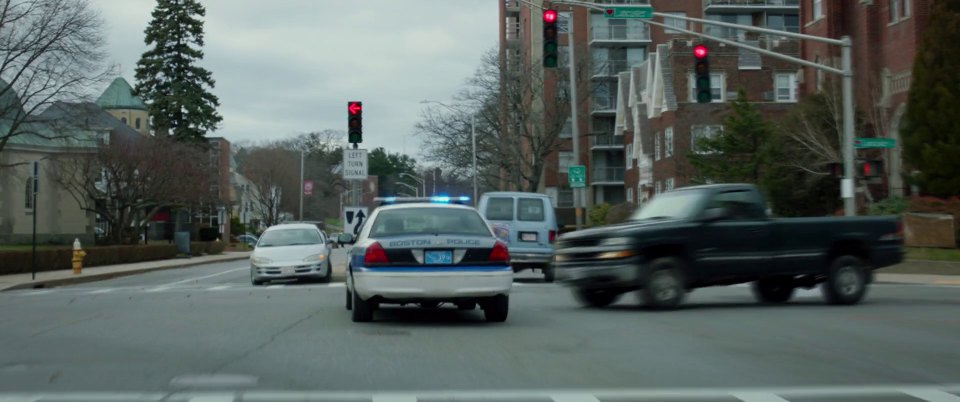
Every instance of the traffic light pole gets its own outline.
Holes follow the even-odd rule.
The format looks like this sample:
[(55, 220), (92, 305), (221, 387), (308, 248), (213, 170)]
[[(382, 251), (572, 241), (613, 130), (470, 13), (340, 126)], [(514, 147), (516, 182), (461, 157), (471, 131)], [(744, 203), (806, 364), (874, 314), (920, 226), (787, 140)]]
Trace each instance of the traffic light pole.
[[(707, 25), (717, 26), (762, 33), (802, 40), (814, 41), (841, 47), (841, 69), (760, 48), (735, 41), (664, 24), (647, 19), (640, 19), (642, 23), (661, 27), (735, 47), (752, 51), (765, 56), (782, 60), (842, 76), (842, 107), (843, 127), (842, 150), (844, 169), (844, 177), (841, 183), (841, 195), (844, 205), (845, 216), (856, 216), (855, 191), (854, 193), (856, 172), (855, 166), (854, 131), (853, 81), (852, 56), (852, 42), (849, 36), (844, 36), (840, 39), (835, 39), (758, 27), (653, 12), (653, 16), (675, 19)], [(603, 12), (608, 7), (576, 0), (555, 0), (551, 3), (582, 7)], [(575, 153), (577, 149), (577, 126), (574, 127)], [(575, 88), (575, 76), (571, 75), (571, 89)], [(579, 160), (579, 153), (575, 155)], [(572, 51), (572, 41), (570, 45)]]
[[(570, 59), (568, 63), (569, 72), (571, 117), (574, 164), (581, 165), (580, 144), (580, 137), (578, 119), (578, 102), (576, 73), (574, 31), (573, 13), (571, 13), (567, 26), (568, 36), (567, 34)], [(581, 230), (584, 222), (583, 203), (580, 201), (586, 198), (582, 195), (584, 188), (575, 188), (573, 191), (573, 198), (575, 213), (576, 230)]]

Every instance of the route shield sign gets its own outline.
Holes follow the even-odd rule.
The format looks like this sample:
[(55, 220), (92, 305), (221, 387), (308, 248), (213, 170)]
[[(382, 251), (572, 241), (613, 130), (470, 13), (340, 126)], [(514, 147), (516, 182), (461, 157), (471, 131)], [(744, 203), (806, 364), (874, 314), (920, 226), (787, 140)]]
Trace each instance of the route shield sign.
[(586, 187), (586, 170), (585, 166), (581, 165), (568, 166), (568, 183), (571, 188), (581, 188)]

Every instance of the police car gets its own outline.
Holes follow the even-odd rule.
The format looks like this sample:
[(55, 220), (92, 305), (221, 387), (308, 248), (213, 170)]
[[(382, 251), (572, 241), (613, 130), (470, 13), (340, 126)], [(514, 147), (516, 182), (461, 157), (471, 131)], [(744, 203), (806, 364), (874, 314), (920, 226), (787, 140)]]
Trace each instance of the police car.
[(436, 308), (442, 303), (452, 303), (462, 310), (471, 310), (480, 305), (488, 322), (503, 322), (507, 319), (513, 277), (507, 245), (495, 238), (488, 224), (473, 207), (458, 204), (468, 201), (467, 197), (398, 198), (400, 197), (377, 198), (382, 205), (373, 211), (355, 238), (349, 233), (341, 233), (338, 240), (344, 244), (354, 244), (349, 252), (346, 288), (346, 309), (351, 310), (353, 322), (367, 322), (373, 319), (374, 312), (381, 304), (418, 305), (425, 308)]

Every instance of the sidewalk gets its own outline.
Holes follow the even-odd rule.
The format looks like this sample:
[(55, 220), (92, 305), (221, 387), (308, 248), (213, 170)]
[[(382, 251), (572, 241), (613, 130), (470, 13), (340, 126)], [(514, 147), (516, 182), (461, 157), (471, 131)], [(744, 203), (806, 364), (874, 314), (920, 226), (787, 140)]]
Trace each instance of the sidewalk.
[(181, 268), (212, 263), (246, 260), (250, 257), (251, 252), (224, 252), (224, 254), (195, 257), (112, 265), (87, 268), (83, 268), (82, 273), (78, 275), (74, 275), (71, 270), (64, 270), (40, 272), (36, 273), (36, 280), (32, 280), (30, 273), (0, 276), (0, 291), (30, 288), (38, 288), (97, 281), (123, 276), (134, 275), (152, 271)]
[(896, 284), (938, 285), (960, 286), (960, 276), (956, 275), (940, 275), (918, 274), (905, 274), (883, 273), (877, 273), (875, 277), (875, 283)]

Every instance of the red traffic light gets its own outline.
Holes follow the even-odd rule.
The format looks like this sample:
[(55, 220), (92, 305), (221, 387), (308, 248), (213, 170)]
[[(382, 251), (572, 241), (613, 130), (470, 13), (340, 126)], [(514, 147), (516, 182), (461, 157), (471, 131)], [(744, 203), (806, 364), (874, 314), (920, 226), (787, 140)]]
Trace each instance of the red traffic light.
[(703, 58), (707, 56), (708, 52), (706, 46), (702, 45), (698, 45), (694, 47), (693, 52), (695, 57), (698, 58)]
[(546, 23), (553, 23), (557, 21), (558, 15), (556, 11), (555, 10), (547, 9), (549, 10), (544, 10), (543, 15), (543, 21)]
[(354, 115), (359, 114), (362, 110), (362, 104), (359, 102), (349, 102), (348, 105), (348, 112), (350, 115)]

